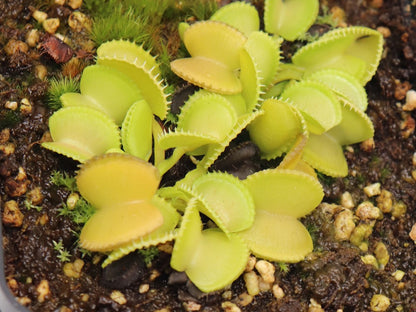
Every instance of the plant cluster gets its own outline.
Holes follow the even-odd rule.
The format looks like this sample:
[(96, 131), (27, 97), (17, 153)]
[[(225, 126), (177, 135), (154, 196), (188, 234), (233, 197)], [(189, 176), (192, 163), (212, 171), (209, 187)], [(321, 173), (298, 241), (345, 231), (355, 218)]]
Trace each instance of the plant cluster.
[[(177, 119), (176, 129), (166, 131), (157, 120), (166, 120), (169, 106), (158, 63), (144, 48), (128, 41), (116, 40), (104, 43), (97, 49), (97, 64), (86, 67), (80, 80), (80, 92), (67, 92), (60, 97), (64, 106), (50, 117), (49, 124), (53, 142), (42, 143), (43, 147), (80, 161), (82, 165), (76, 177), (79, 193), (97, 210), (84, 225), (80, 235), (80, 245), (87, 250), (110, 253), (103, 266), (133, 251), (175, 240), (171, 260), (172, 269), (183, 271), (198, 288), (206, 292), (220, 289), (233, 282), (244, 270), (249, 254), (278, 262), (298, 262), (313, 250), (312, 238), (299, 219), (311, 212), (323, 199), (323, 191), (314, 169), (333, 177), (347, 175), (348, 170), (341, 146), (371, 138), (374, 126), (366, 115), (367, 99), (363, 85), (373, 76), (381, 56), (382, 38), (378, 32), (364, 27), (352, 27), (333, 30), (298, 50), (289, 63), (280, 63), (280, 45), (283, 39), (291, 41), (302, 35), (313, 23), (318, 13), (318, 1), (298, 1), (266, 0), (264, 10), (265, 31), (260, 30), (260, 19), (255, 7), (245, 2), (234, 2), (219, 9), (209, 20), (179, 25), (179, 33), (190, 56), (172, 61), (171, 68), (176, 75), (201, 88), (185, 102)], [(283, 158), (278, 167), (255, 172), (242, 181), (227, 173), (209, 171), (212, 164), (243, 130), (247, 129), (251, 139), (259, 148), (264, 159)], [(160, 186), (161, 177), (185, 154), (195, 159), (195, 168), (172, 187)], [(201, 214), (212, 221), (203, 224)]]

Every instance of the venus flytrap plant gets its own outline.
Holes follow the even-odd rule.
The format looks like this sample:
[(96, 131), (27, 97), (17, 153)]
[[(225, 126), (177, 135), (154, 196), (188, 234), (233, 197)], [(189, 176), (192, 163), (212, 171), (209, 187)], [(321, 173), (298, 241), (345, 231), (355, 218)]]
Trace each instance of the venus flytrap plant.
[[(44, 147), (83, 162), (77, 176), (77, 185), (80, 193), (96, 210), (81, 231), (80, 245), (89, 250), (109, 253), (103, 267), (133, 251), (175, 240), (171, 262), (172, 269), (185, 272), (198, 289), (207, 292), (220, 289), (232, 283), (243, 271), (250, 252), (259, 257), (279, 262), (300, 262), (313, 248), (311, 237), (299, 219), (310, 213), (323, 199), (323, 191), (314, 169), (332, 176), (345, 176), (349, 170), (341, 146), (370, 138), (375, 130), (365, 112), (367, 101), (363, 85), (371, 78), (380, 59), (382, 39), (378, 33), (363, 27), (355, 27), (332, 31), (297, 51), (291, 63), (280, 64), (280, 45), (283, 39), (294, 40), (307, 30), (317, 16), (318, 0), (265, 0), (265, 32), (260, 30), (258, 13), (253, 6), (244, 2), (235, 2), (221, 8), (208, 20), (190, 24), (182, 23), (179, 30), (190, 57), (174, 60), (171, 64), (172, 71), (185, 80), (200, 87), (183, 105), (175, 127), (167, 131), (161, 125), (168, 115), (169, 103), (158, 62), (144, 47), (124, 40), (107, 41), (97, 49), (97, 64), (86, 68), (82, 76), (80, 93), (70, 92), (60, 96), (64, 106), (50, 118), (50, 129), (54, 142), (43, 143)], [(246, 129), (264, 159), (282, 158), (278, 166), (249, 175), (244, 182), (226, 173), (212, 172), (212, 165), (236, 137)], [(159, 187), (160, 178), (184, 155), (192, 157), (196, 167), (172, 187)], [(200, 213), (211, 220), (212, 228), (202, 223)], [(172, 148), (172, 155), (166, 159), (165, 152)]]

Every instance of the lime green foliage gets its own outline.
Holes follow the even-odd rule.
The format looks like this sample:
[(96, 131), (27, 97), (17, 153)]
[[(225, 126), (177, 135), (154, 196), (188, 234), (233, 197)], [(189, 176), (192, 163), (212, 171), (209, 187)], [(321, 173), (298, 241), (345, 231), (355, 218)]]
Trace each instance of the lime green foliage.
[[(109, 0), (109, 8), (98, 7), (96, 22), (106, 20), (114, 24), (100, 25), (110, 30), (117, 23), (141, 38), (122, 37), (101, 44), (97, 50), (97, 64), (86, 68), (81, 79), (80, 92), (66, 92), (60, 96), (64, 106), (49, 119), (53, 142), (42, 143), (45, 147), (83, 162), (76, 178), (78, 189), (83, 198), (74, 210), (65, 207), (60, 211), (83, 225), (80, 236), (80, 246), (89, 250), (108, 253), (104, 266), (138, 249), (150, 262), (159, 244), (174, 240), (171, 267), (178, 271), (184, 271), (198, 288), (206, 292), (220, 289), (232, 283), (244, 270), (249, 254), (281, 263), (301, 262), (313, 249), (313, 237), (299, 219), (310, 213), (321, 201), (324, 195), (315, 170), (332, 177), (347, 175), (348, 169), (342, 146), (356, 143), (371, 137), (374, 131), (371, 121), (364, 112), (368, 105), (364, 85), (374, 73), (381, 56), (380, 35), (364, 26), (333, 30), (297, 51), (288, 63), (281, 64), (280, 49), (281, 41), (299, 39), (316, 18), (318, 6), (317, 0), (265, 0), (265, 31), (260, 30), (259, 16), (255, 7), (244, 2), (235, 2), (221, 8), (207, 21), (206, 13), (215, 9), (214, 1), (152, 1), (148, 0), (120, 2)], [(275, 161), (277, 167), (250, 174), (244, 182), (226, 173), (208, 171), (219, 156), (245, 128), (251, 139), (260, 149), (262, 158)], [(172, 55), (164, 38), (155, 50), (163, 54), (156, 59), (150, 52), (160, 38), (160, 27), (169, 33), (169, 16), (179, 27), (177, 35), (183, 40), (185, 51), (176, 50), (181, 56), (170, 63), (173, 73), (201, 88), (186, 100), (177, 117), (169, 114), (168, 90), (174, 90), (175, 86), (166, 86), (163, 80), (168, 71), (158, 63), (170, 61)], [(162, 176), (185, 155), (190, 155), (196, 167), (170, 187), (159, 187)], [(132, 16), (142, 24), (134, 31), (130, 27)], [(89, 10), (98, 5), (98, 1), (86, 0)], [(92, 209), (84, 207), (87, 201)]]
[(247, 36), (249, 36), (251, 32), (259, 30), (260, 24), (259, 16), (257, 11), (255, 7), (249, 3), (237, 1), (223, 7), (216, 11), (210, 18), (210, 20), (219, 21), (229, 24), (231, 26), (236, 28)]
[(268, 99), (263, 102), (262, 107), (264, 114), (255, 120), (248, 128), (251, 140), (260, 148), (263, 157), (267, 159), (272, 159), (280, 156), (284, 153), (287, 152), (294, 143), (296, 139), (301, 133), (306, 132), (306, 125), (298, 110), (288, 103), (281, 100), (273, 99)]
[[(136, 95), (134, 99), (138, 100), (142, 98), (146, 101), (155, 115), (162, 119), (166, 117), (168, 105), (167, 100), (168, 95), (164, 91), (165, 88), (164, 83), (160, 76), (160, 72), (158, 64), (153, 56), (141, 46), (138, 46), (130, 42), (121, 40), (117, 41), (110, 41), (100, 46), (97, 51), (97, 63), (103, 65), (117, 71), (128, 78), (131, 83), (135, 84), (136, 88), (140, 93), (140, 97)], [(133, 92), (129, 91), (125, 96), (133, 96)]]
[(119, 148), (120, 144), (120, 133), (115, 123), (108, 117), (104, 114), (96, 110), (86, 107), (73, 106), (60, 109), (53, 114), (49, 120), (49, 127), (53, 142), (43, 142), (41, 146), (74, 159), (83, 162), (96, 155), (100, 155), (113, 148)]
[(158, 64), (155, 58), (142, 47), (128, 41), (119, 40), (107, 42), (98, 48), (98, 64), (89, 66), (85, 68), (80, 80), (80, 93), (70, 92), (62, 94), (60, 98), (64, 107), (56, 112), (50, 119), (50, 128), (53, 142), (44, 142), (42, 146), (76, 160), (83, 162), (92, 157), (110, 151), (120, 151), (120, 132), (118, 128), (121, 124), (121, 138), (123, 150), (130, 154), (146, 160), (152, 156), (154, 114), (163, 120), (166, 116), (168, 108), (167, 95), (164, 91), (165, 87), (161, 78)]
[(176, 233), (175, 229), (180, 220), (180, 215), (171, 204), (171, 203), (163, 199), (156, 194), (152, 199), (152, 203), (158, 208), (163, 217), (163, 224), (154, 230), (147, 234), (143, 235), (136, 239), (121, 245), (115, 249), (112, 250), (102, 265), (104, 267), (110, 263), (136, 250), (149, 249), (153, 246), (173, 240), (176, 238)]
[(292, 41), (299, 37), (301, 34), (305, 33), (314, 22), (318, 14), (319, 8), (319, 0), (265, 0), (265, 10), (264, 14), (265, 26), (266, 31), (280, 36), (287, 40)]
[(79, 81), (74, 78), (64, 76), (59, 78), (52, 78), (50, 81), (50, 85), (48, 91), (48, 99), (47, 104), (49, 108), (53, 110), (57, 110), (62, 107), (62, 104), (60, 98), (62, 94), (70, 92), (79, 92)]
[(177, 59), (171, 63), (172, 70), (180, 77), (194, 84), (211, 91), (223, 94), (235, 94), (241, 92), (241, 83), (238, 78), (238, 70), (240, 66), (239, 58), (239, 54), (247, 38), (240, 32), (234, 28), (223, 23), (215, 21), (204, 21), (193, 24), (184, 31), (184, 43), (192, 58)]
[(383, 43), (382, 35), (377, 31), (364, 27), (354, 26), (345, 28), (335, 29), (324, 34), (320, 39), (305, 46), (297, 51), (292, 58), (294, 64), (305, 68), (307, 72), (311, 72), (326, 68), (337, 69), (345, 71), (358, 79), (362, 85), (366, 84), (374, 74), (381, 58)]

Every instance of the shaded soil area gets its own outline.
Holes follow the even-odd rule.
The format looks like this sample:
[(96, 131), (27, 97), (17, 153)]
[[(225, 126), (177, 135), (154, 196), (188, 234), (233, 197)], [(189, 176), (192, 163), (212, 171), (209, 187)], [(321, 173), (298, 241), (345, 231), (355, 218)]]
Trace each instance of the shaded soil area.
[[(402, 203), (406, 210), (403, 214), (388, 212), (374, 224), (371, 233), (366, 240), (368, 250), (364, 251), (347, 241), (341, 242), (334, 237), (334, 215), (320, 207), (303, 220), (314, 237), (315, 249), (313, 254), (300, 264), (276, 264), (276, 281), (286, 296), (277, 300), (272, 291), (264, 291), (246, 303), (241, 295), (247, 292), (244, 280), (240, 278), (227, 290), (203, 295), (189, 283), (174, 275), (169, 265), (169, 254), (162, 251), (150, 266), (146, 266), (141, 255), (133, 254), (105, 273), (101, 268), (102, 257), (98, 255), (83, 255), (77, 246), (77, 238), (74, 233), (79, 227), (59, 212), (69, 193), (49, 182), (53, 170), (66, 171), (73, 176), (78, 164), (43, 149), (39, 145), (48, 129), (47, 120), (51, 113), (45, 104), (48, 83), (34, 75), (36, 66), (44, 65), (51, 76), (63, 69), (37, 46), (27, 49), (15, 48), (14, 53), (6, 53), (6, 46), (13, 37), (24, 42), (33, 25), (31, 1), (15, 0), (0, 4), (0, 128), (2, 135), (0, 139), (0, 189), (2, 216), (6, 202), (16, 200), (22, 214), (22, 223), (18, 225), (3, 221), (3, 246), (5, 253), (5, 271), (8, 284), (15, 296), (32, 311), (192, 311), (193, 306), (204, 312), (226, 310), (224, 302), (233, 302), (243, 311), (311, 311), (311, 298), (319, 303), (323, 311), (371, 311), (370, 302), (374, 294), (384, 294), (392, 301), (387, 311), (416, 311), (416, 245), (408, 235), (416, 221), (416, 191), (413, 173), (416, 169), (415, 152), (415, 112), (403, 110), (406, 92), (416, 88), (416, 4), (404, 0), (327, 1), (328, 7), (339, 14), (345, 13), (345, 22), (349, 25), (363, 25), (391, 32), (385, 38), (385, 52), (377, 73), (366, 86), (369, 102), (367, 113), (375, 126), (374, 146), (362, 144), (345, 149), (350, 174), (347, 178), (337, 179), (320, 176), (325, 189), (325, 203), (340, 203), (342, 193), (349, 192), (356, 205), (367, 200), (377, 205), (376, 197), (370, 197), (363, 191), (366, 186), (379, 182), (382, 189), (391, 192), (393, 203)], [(70, 253), (70, 262), (81, 258), (84, 264), (80, 278), (71, 278), (63, 273), (63, 264), (58, 257), (54, 242), (61, 242)], [(380, 241), (387, 247), (389, 259), (382, 269), (362, 262), (361, 256), (375, 253)], [(42, 210), (24, 208), (28, 192), (39, 186), (43, 194)], [(66, 6), (54, 5), (49, 13), (64, 20), (72, 11)], [(185, 159), (166, 178), (176, 179), (189, 165)], [(127, 300), (125, 304), (118, 303), (110, 297), (117, 285)], [(44, 300), (39, 299), (39, 285), (46, 280), (51, 291)], [(392, 275), (398, 270), (404, 271), (404, 277), (399, 281)], [(5, 102), (17, 102), (17, 110), (7, 109)], [(22, 99), (27, 99), (31, 105), (31, 111), (23, 109)], [(128, 288), (123, 287), (123, 279), (134, 279)], [(149, 291), (141, 291), (143, 285), (149, 285)], [(92, 60), (80, 59), (86, 64)], [(47, 39), (41, 36), (40, 43)]]

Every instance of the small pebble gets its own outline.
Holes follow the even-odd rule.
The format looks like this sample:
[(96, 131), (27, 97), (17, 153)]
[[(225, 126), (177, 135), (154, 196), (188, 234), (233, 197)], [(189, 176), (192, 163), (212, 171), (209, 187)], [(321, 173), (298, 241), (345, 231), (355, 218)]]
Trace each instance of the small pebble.
[(46, 298), (50, 295), (50, 291), (49, 284), (47, 280), (42, 280), (37, 287), (36, 290), (38, 294), (38, 298), (37, 299), (39, 303), (40, 303), (44, 302)]
[(275, 268), (273, 264), (265, 260), (258, 260), (255, 266), (256, 269), (260, 274), (264, 281), (265, 282), (270, 284), (274, 283), (275, 279), (274, 272), (275, 274)]
[(239, 302), (238, 300), (239, 305), (244, 306), (242, 307), (249, 305), (253, 300), (253, 296), (249, 295), (249, 294), (245, 292), (241, 294), (240, 294), (238, 298)]
[(57, 18), (49, 18), (45, 20), (44, 20), (42, 24), (45, 31), (49, 33), (50, 34), (54, 34), (60, 25), (60, 20)]
[(371, 197), (382, 194), (381, 193), (381, 184), (377, 182), (378, 183), (374, 183), (365, 187), (364, 188), (364, 193), (369, 197)]
[(405, 272), (401, 270), (396, 270), (396, 271), (392, 273), (392, 275), (398, 282), (402, 280), (405, 274)]
[(378, 197), (376, 198), (377, 206), (383, 213), (389, 213), (392, 211), (393, 205), (393, 196), (391, 192), (387, 190), (383, 189)]
[(127, 301), (124, 295), (124, 294), (117, 290), (115, 290), (110, 294), (110, 298), (117, 303), (121, 305), (123, 305), (127, 303)]
[(276, 299), (282, 299), (285, 295), (283, 290), (279, 285), (275, 284), (274, 286), (273, 284), (272, 290), (273, 294)]
[(40, 23), (43, 23), (48, 17), (47, 13), (46, 13), (42, 11), (36, 10), (32, 13), (32, 17)]
[(384, 295), (380, 294), (375, 294), (372, 298), (370, 304), (371, 311), (378, 312), (382, 312), (387, 311), (390, 305), (390, 299)]
[(362, 151), (369, 152), (373, 151), (375, 147), (375, 143), (373, 138), (368, 138), (370, 139), (364, 140), (364, 141), (360, 143), (360, 148)]
[(355, 225), (353, 213), (351, 210), (343, 210), (336, 216), (334, 221), (335, 235), (336, 240), (341, 241), (345, 241), (350, 239), (352, 233), (355, 228)]
[(386, 38), (387, 38), (391, 36), (391, 32), (389, 28), (383, 26), (379, 26), (378, 28), (377, 26), (377, 31), (381, 33), (385, 39)]
[(361, 220), (366, 221), (371, 220), (380, 219), (384, 216), (383, 215), (380, 209), (372, 204), (371, 202), (367, 201), (366, 201), (358, 205), (358, 206), (355, 212), (356, 216)]
[(259, 279), (257, 275), (254, 271), (252, 271), (244, 274), (244, 279), (246, 286), (248, 294), (250, 294), (251, 296), (255, 296), (260, 293), (259, 284)]
[(222, 309), (226, 312), (241, 312), (241, 309), (235, 304), (229, 301), (226, 301), (221, 304)]
[(388, 250), (386, 245), (382, 242), (378, 242), (375, 247), (374, 252), (376, 258), (379, 264), (380, 268), (384, 268), (385, 266), (388, 262), (390, 258)]
[(139, 293), (143, 294), (144, 293), (148, 292), (150, 288), (150, 285), (148, 284), (143, 284), (139, 286)]
[(345, 208), (351, 209), (355, 207), (355, 204), (351, 194), (347, 191), (341, 195), (341, 205)]
[(409, 234), (409, 236), (414, 242), (416, 245), (416, 223), (414, 224), (413, 224), (412, 228)]
[(404, 107), (403, 105), (403, 110), (408, 111), (413, 111), (416, 107), (416, 91), (412, 89), (410, 90), (408, 90), (406, 94), (406, 101)]

